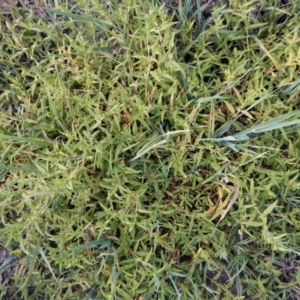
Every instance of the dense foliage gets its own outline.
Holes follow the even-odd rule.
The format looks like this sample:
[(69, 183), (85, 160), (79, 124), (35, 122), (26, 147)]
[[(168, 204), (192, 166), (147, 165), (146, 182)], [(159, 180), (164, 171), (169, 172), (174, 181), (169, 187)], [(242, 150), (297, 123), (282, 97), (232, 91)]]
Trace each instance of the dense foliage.
[(299, 5), (296, 1), (210, 1), (148, 2), (141, 0), (109, 1), (78, 1), (73, 5), (62, 4), (54, 8), (16, 8), (8, 14), (0, 14), (0, 201), (0, 244), (1, 299), (129, 299), (299, 299), (300, 295), (300, 221), (300, 193), (299, 170), (300, 166), (299, 103), (300, 68)]

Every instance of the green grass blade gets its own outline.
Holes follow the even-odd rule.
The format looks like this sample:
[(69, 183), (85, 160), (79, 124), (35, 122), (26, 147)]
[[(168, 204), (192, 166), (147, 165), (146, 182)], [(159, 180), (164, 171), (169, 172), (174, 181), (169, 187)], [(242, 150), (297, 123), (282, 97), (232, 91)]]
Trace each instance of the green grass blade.
[(27, 143), (39, 146), (51, 146), (54, 144), (51, 142), (49, 142), (33, 138), (27, 137), (19, 137), (7, 135), (0, 134), (0, 141), (1, 139), (3, 140), (12, 141), (22, 143)]
[(73, 19), (78, 22), (91, 22), (102, 29), (102, 30), (107, 31), (109, 26), (113, 26), (114, 25), (110, 22), (104, 21), (100, 21), (93, 18), (83, 13), (77, 14), (72, 13), (63, 11), (56, 9), (46, 7), (42, 8), (45, 9), (47, 11)]
[(39, 248), (39, 253), (40, 253), (42, 258), (46, 264), (50, 271), (52, 275), (56, 282), (58, 282), (58, 281), (52, 268), (49, 262), (49, 261), (46, 256), (42, 248)]

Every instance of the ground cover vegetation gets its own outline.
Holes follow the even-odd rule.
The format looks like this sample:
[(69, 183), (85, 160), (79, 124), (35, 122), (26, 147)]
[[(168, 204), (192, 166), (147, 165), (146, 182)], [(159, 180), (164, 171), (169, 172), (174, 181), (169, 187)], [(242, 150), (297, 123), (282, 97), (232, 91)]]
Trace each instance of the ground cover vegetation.
[(68, 2), (4, 2), (0, 16), (0, 218), (0, 299), (299, 299), (300, 295), (300, 207), (299, 159), (300, 155), (299, 119), (300, 63), (299, 1), (153, 1), (135, 0), (113, 1), (79, 1)]

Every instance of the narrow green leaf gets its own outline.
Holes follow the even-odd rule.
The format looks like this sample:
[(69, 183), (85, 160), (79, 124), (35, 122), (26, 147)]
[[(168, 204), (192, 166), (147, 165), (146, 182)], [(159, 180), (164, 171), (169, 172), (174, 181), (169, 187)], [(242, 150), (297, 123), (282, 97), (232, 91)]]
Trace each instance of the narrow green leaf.
[[(96, 245), (99, 249), (106, 248), (107, 248), (111, 246), (111, 240), (103, 238), (101, 238), (101, 239), (85, 243), (74, 248), (72, 250), (73, 253), (78, 251), (84, 249), (92, 247), (96, 247)], [(98, 247), (99, 246), (101, 247)]]
[(33, 144), (40, 146), (52, 146), (52, 142), (48, 142), (41, 140), (33, 138), (27, 137), (19, 137), (6, 135), (0, 134), (0, 140), (6, 140), (20, 142), (28, 143)]
[(113, 24), (109, 22), (103, 21), (100, 22), (100, 21), (93, 18), (89, 16), (82, 13), (80, 14), (76, 14), (59, 10), (57, 9), (46, 7), (44, 7), (45, 10), (60, 15), (74, 19), (75, 21), (88, 22), (86, 21), (94, 23), (96, 25), (101, 28), (101, 29), (106, 31), (108, 26), (112, 26)]
[[(15, 265), (17, 263), (18, 259), (16, 255), (12, 254), (10, 254), (2, 263), (0, 266), (0, 274), (4, 272), (13, 265)], [(0, 258), (3, 259), (3, 257)]]
[(300, 111), (295, 111), (288, 113), (272, 119), (262, 123), (254, 126), (248, 129), (242, 131), (231, 136), (239, 140), (244, 140), (250, 138), (246, 135), (248, 134), (253, 133), (260, 133), (282, 128), (293, 125), (300, 124), (300, 120), (295, 120), (286, 122), (282, 122), (287, 119), (300, 114)]
[(275, 202), (268, 206), (262, 214), (262, 216), (266, 216), (272, 212), (270, 211), (274, 211), (273, 210), (277, 205), (278, 200), (275, 201)]
[(282, 97), (284, 97), (293, 93), (296, 88), (300, 85), (300, 76), (296, 81), (288, 85), (288, 87), (279, 95)]
[(56, 282), (58, 282), (58, 281), (50, 264), (42, 248), (39, 248), (39, 253), (40, 253), (42, 258), (46, 264), (50, 271), (52, 275)]

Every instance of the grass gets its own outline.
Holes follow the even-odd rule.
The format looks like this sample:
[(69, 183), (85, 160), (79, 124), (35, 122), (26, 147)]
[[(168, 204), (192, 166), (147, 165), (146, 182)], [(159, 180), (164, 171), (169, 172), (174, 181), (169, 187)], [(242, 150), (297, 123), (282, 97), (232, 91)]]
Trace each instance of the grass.
[(0, 260), (1, 299), (300, 299), (300, 253), (299, 218), (300, 189), (299, 82), (300, 67), (299, 34), (300, 21), (298, 1), (222, 1), (209, 7), (200, 1), (180, 1), (173, 5), (138, 0), (112, 1), (78, 1), (74, 6), (63, 4), (50, 8), (43, 8), (43, 16), (35, 15), (36, 10), (15, 10), (0, 16), (0, 163), (1, 207), (0, 243), (4, 259)]

